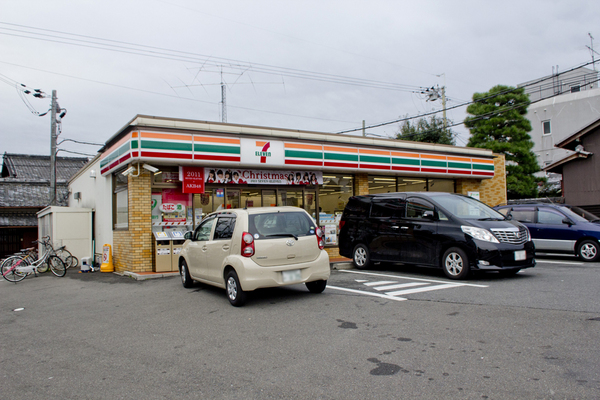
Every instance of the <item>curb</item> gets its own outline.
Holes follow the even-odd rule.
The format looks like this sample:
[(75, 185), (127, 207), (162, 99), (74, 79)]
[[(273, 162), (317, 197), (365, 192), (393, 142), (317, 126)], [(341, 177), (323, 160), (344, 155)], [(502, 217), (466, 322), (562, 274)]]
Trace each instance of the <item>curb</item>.
[[(137, 273), (126, 271), (124, 272), (114, 272), (114, 274), (131, 278), (138, 281), (143, 281), (152, 279), (167, 278), (172, 277), (179, 276), (179, 272), (175, 271), (176, 272), (152, 273)], [(340, 270), (353, 269), (353, 265), (352, 262), (344, 261), (335, 261), (330, 263), (330, 268), (333, 270)]]

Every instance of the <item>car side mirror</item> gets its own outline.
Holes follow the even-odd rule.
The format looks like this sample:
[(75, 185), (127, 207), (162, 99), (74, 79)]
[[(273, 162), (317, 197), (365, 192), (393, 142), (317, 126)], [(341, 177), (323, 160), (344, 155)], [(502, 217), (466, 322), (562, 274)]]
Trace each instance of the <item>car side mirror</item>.
[(184, 239), (187, 240), (192, 240), (193, 236), (193, 232), (191, 231), (187, 231), (184, 235)]
[(572, 221), (568, 218), (564, 218), (562, 221), (563, 225), (564, 224), (570, 225), (568, 226), (574, 225), (573, 221)]

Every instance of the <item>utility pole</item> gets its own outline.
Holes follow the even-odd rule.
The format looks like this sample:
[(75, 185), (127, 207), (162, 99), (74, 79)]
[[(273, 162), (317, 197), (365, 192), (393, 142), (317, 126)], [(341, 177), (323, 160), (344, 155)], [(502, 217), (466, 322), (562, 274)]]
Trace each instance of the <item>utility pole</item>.
[(223, 74), (221, 69), (221, 90), (222, 102), (221, 100), (222, 108), (222, 122), (226, 123), (227, 121), (226, 97), (226, 87), (223, 81)]
[(594, 39), (590, 32), (588, 34), (590, 38), (591, 44), (591, 49), (590, 47), (592, 57), (593, 69), (595, 72), (596, 70), (595, 63), (595, 59), (594, 52), (595, 54), (593, 42)]
[(445, 86), (442, 86), (441, 90), (442, 96), (443, 117), (443, 122), (444, 130), (447, 126), (446, 109), (446, 101), (445, 90)]
[(56, 114), (58, 107), (56, 90), (52, 90), (51, 115), (51, 143), (50, 154), (51, 158), (50, 191), (50, 205), (56, 205), (56, 162), (56, 150), (57, 136), (56, 131), (57, 127)]

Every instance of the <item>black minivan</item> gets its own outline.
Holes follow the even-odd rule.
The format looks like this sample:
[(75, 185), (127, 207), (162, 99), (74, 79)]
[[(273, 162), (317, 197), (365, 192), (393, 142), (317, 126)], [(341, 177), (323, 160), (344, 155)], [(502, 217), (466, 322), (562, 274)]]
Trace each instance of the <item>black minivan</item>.
[(350, 197), (340, 221), (339, 246), (340, 255), (353, 259), (355, 267), (359, 269), (367, 268), (372, 262), (399, 262), (441, 268), (450, 279), (464, 279), (472, 270), (499, 271), (507, 275), (516, 274), (520, 269), (535, 267), (534, 246), (527, 227), (516, 221), (508, 220), (501, 214), (475, 199), (459, 194), (436, 192), (401, 192)]

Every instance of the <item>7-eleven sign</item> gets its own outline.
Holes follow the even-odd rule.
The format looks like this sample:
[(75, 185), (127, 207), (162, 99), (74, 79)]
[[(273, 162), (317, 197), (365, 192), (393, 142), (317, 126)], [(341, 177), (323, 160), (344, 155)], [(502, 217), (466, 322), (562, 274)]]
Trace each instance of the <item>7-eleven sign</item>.
[(284, 149), (283, 142), (279, 141), (271, 140), (241, 139), (242, 149), (241, 160), (242, 164), (249, 164), (263, 167), (266, 166), (284, 166)]

